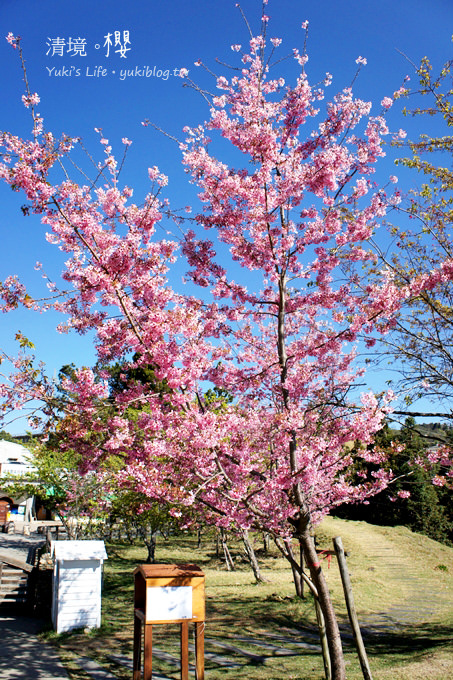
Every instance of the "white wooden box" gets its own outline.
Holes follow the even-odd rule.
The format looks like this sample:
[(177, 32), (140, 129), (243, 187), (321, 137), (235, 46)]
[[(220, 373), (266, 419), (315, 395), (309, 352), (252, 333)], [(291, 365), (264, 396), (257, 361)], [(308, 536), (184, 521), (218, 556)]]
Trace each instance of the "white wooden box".
[(101, 623), (101, 604), (102, 564), (107, 557), (104, 541), (81, 541), (52, 541), (51, 546), (51, 552), (54, 559), (52, 609), (52, 622), (57, 634), (77, 628), (99, 628)]

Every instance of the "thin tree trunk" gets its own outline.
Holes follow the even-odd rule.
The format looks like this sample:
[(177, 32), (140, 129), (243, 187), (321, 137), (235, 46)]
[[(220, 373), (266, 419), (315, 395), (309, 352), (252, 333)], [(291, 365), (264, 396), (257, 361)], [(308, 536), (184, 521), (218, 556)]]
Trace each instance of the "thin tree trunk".
[(305, 561), (304, 556), (302, 544), (299, 540), (299, 549), (300, 561), (301, 579), (300, 577), (301, 585), (301, 596), (300, 594), (301, 599), (305, 599), (304, 585), (304, 581), (302, 577), (302, 575), (304, 572)]
[[(275, 537), (274, 539), (277, 546), (284, 556), (290, 562), (292, 569), (294, 582), (297, 596), (301, 598), (301, 592), (303, 592), (303, 583), (307, 584), (314, 598), (315, 609), (317, 620), (325, 671), (326, 680), (332, 680), (330, 654), (324, 617), (322, 611), (319, 601), (318, 591), (312, 580), (307, 576), (302, 567), (303, 563), (298, 564), (294, 556), (290, 538), (284, 541)], [(301, 558), (303, 547), (301, 541), (299, 544)]]
[(153, 538), (148, 541), (146, 541), (146, 545), (148, 553), (146, 563), (151, 564), (153, 564), (155, 560), (155, 554), (156, 542), (154, 538)]
[(300, 565), (296, 562), (292, 548), (290, 539), (284, 540), (278, 537), (274, 536), (274, 540), (275, 544), (285, 558), (287, 559), (291, 566), (297, 595), (297, 583), (300, 579), (307, 585), (315, 598), (317, 597), (317, 591), (313, 583), (304, 571), (300, 569)]
[(156, 537), (157, 533), (150, 529), (148, 538), (147, 534), (147, 530), (145, 528), (140, 531), (142, 539), (145, 544), (148, 553), (146, 563), (149, 564), (153, 564), (155, 560), (155, 552), (157, 541)]
[(287, 558), (290, 562), (292, 570), (293, 580), (296, 592), (297, 597), (303, 599), (303, 590), (301, 574), (300, 567), (299, 569), (295, 558), (290, 540), (286, 540), (284, 543), (287, 554), (288, 552)]
[(216, 529), (216, 534), (215, 539), (216, 537), (215, 544), (215, 548), (216, 558), (219, 559), (220, 557), (220, 533), (219, 529)]
[(227, 544), (227, 536), (226, 532), (222, 527), (221, 531), (221, 535), (222, 545), (224, 553), (226, 565), (228, 571), (235, 571), (235, 566), (229, 550)]
[(332, 674), (330, 656), (324, 617), (320, 605), (319, 600), (315, 597), (315, 608), (321, 644), (324, 667), (325, 675), (326, 680), (332, 680)]
[(254, 550), (247, 530), (242, 530), (241, 534), (244, 547), (246, 555), (252, 569), (255, 579), (257, 583), (263, 582), (264, 580), (261, 575), (259, 563)]
[[(290, 521), (294, 527), (304, 555), (306, 563), (310, 570), (311, 580), (317, 593), (319, 605), (324, 619), (332, 672), (332, 680), (345, 680), (346, 676), (341, 640), (338, 625), (327, 585), (321, 569), (314, 542), (309, 532), (310, 520), (310, 513), (308, 503), (300, 484), (298, 480), (299, 464), (297, 453), (297, 432), (291, 429), (289, 445), (289, 466), (295, 480), (292, 489), (295, 505), (298, 509), (297, 515)], [(281, 391), (285, 412), (291, 413), (291, 397), (287, 386), (288, 364), (285, 323), (286, 319), (287, 283), (286, 271), (282, 269), (279, 273), (279, 297), (277, 321), (277, 347), (280, 370)], [(281, 206), (280, 211), (281, 225), (285, 227), (285, 217)], [(302, 565), (299, 565), (299, 577), (303, 579)], [(293, 564), (297, 565), (293, 558), (291, 562), (293, 569), (293, 575), (295, 570)]]

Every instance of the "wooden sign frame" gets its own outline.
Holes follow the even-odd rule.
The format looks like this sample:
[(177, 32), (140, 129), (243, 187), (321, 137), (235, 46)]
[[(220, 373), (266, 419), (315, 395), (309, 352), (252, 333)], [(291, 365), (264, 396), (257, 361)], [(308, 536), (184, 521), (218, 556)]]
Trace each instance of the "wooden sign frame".
[(196, 680), (204, 680), (204, 637), (205, 615), (205, 576), (197, 565), (155, 564), (143, 564), (134, 569), (134, 643), (133, 680), (141, 680), (141, 644), (143, 627), (144, 646), (143, 680), (152, 680), (152, 626), (156, 624), (180, 624), (181, 648), (181, 680), (188, 680), (188, 626), (191, 621), (195, 626)]

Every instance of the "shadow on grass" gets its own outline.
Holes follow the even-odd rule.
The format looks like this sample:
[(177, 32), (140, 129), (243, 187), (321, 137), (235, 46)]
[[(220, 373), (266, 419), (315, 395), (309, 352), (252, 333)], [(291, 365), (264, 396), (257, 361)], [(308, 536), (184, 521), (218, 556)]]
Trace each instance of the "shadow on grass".
[(209, 598), (207, 605), (208, 619), (208, 625), (210, 619), (214, 619), (217, 625), (221, 625), (222, 620), (229, 624), (233, 618), (238, 629), (257, 627), (258, 631), (264, 626), (273, 633), (284, 627), (294, 628), (299, 623), (304, 625), (312, 619), (310, 612), (314, 614), (313, 605), (310, 599), (300, 600), (272, 595), (264, 598), (258, 594), (255, 598), (248, 597), (228, 598), (227, 602), (219, 598)]
[[(311, 615), (312, 603), (308, 600), (293, 605), (286, 599), (282, 602), (274, 601), (270, 598), (253, 600), (240, 598), (226, 602), (209, 602), (209, 611), (213, 630), (206, 631), (209, 636), (220, 637), (224, 634), (231, 639), (245, 635), (263, 642), (272, 642), (272, 636), (275, 636), (275, 643), (291, 650), (291, 642), (299, 643), (304, 642), (317, 645), (319, 641), (317, 626), (312, 621)], [(452, 651), (453, 631), (451, 626), (439, 623), (407, 624), (403, 625), (395, 623), (393, 630), (372, 630), (362, 627), (362, 633), (365, 646), (370, 657), (400, 656), (406, 658), (439, 650)], [(347, 623), (341, 626), (345, 652), (355, 654), (355, 647), (351, 630)], [(319, 652), (308, 650), (298, 650), (301, 655), (310, 656)], [(264, 651), (263, 657), (273, 656)], [(262, 636), (263, 625), (267, 634)]]
[[(309, 623), (300, 615), (294, 616), (277, 607), (279, 603), (247, 601), (248, 614), (243, 612), (244, 601), (239, 599), (225, 607), (220, 601), (211, 605), (206, 631), (206, 651), (240, 665), (235, 669), (220, 667), (212, 657), (206, 659), (207, 670), (215, 678), (248, 678), (319, 677), (323, 675), (309, 675), (305, 664), (320, 664), (321, 656), (316, 626)], [(381, 662), (395, 667), (437, 652), (451, 649), (452, 631), (449, 626), (436, 624), (396, 627), (394, 631), (377, 632), (364, 630), (364, 641), (372, 666), (379, 667)], [(77, 654), (107, 658), (109, 653), (132, 655), (132, 629), (131, 612), (121, 604), (115, 610), (113, 627), (105, 626), (89, 633), (61, 634), (57, 645), (70, 649)], [(177, 626), (156, 626), (153, 635), (156, 646), (177, 657), (179, 633)], [(350, 630), (345, 626), (345, 654), (350, 663), (359, 663)], [(173, 678), (174, 669), (161, 660), (155, 659), (156, 668)], [(276, 651), (265, 647), (270, 643), (291, 652), (291, 656), (283, 656)], [(271, 666), (276, 663), (283, 665), (279, 671)], [(209, 643), (209, 639), (223, 643), (219, 646)], [(292, 643), (308, 643), (306, 648)], [(257, 667), (262, 669), (257, 676)], [(246, 654), (241, 654), (239, 650), (245, 650)]]
[(434, 623), (422, 623), (424, 624), (400, 625), (396, 624), (394, 631), (372, 631), (362, 628), (362, 636), (369, 656), (398, 655), (410, 656), (419, 653), (445, 648), (451, 651), (453, 640), (453, 631), (451, 626)]
[[(313, 646), (319, 646), (312, 599), (303, 600), (274, 593), (266, 595), (246, 596), (242, 591), (240, 596), (223, 595), (223, 589), (229, 589), (231, 585), (219, 583), (215, 587), (218, 592), (215, 597), (209, 596), (207, 602), (207, 637), (231, 645), (231, 649), (226, 649), (221, 646), (209, 646), (210, 651), (239, 663), (244, 677), (249, 667), (251, 678), (259, 677), (251, 671), (253, 667), (264, 665), (266, 661), (276, 657), (278, 653), (260, 645), (270, 643), (294, 653), (294, 657), (300, 656), (300, 663), (305, 658), (310, 665), (321, 654)], [(389, 620), (382, 620), (382, 628), (362, 627), (364, 642), (370, 659), (379, 664), (379, 658), (383, 663), (398, 664), (438, 652), (450, 651), (453, 637), (452, 629), (447, 623), (399, 624)], [(108, 603), (108, 625), (91, 634), (91, 643), (100, 645), (106, 636), (124, 652), (131, 651), (132, 609), (134, 582), (133, 571), (142, 561), (122, 555), (122, 547), (116, 546), (109, 553), (109, 571), (105, 578), (103, 596)], [(351, 662), (356, 653), (350, 628), (346, 623), (342, 628), (344, 632), (345, 652)], [(156, 642), (164, 648), (176, 635), (173, 630), (162, 632), (156, 627)], [(213, 670), (215, 677), (232, 677), (233, 670), (216, 666), (215, 661), (207, 661), (208, 669)], [(202, 563), (202, 567), (212, 564), (218, 566), (220, 562), (214, 552), (206, 551), (205, 555), (197, 561)], [(233, 650), (234, 647), (251, 651), (253, 658), (248, 658)], [(254, 639), (255, 644), (249, 644), (240, 638)], [(291, 643), (308, 643), (306, 648)], [(181, 547), (185, 547), (185, 541), (181, 541)], [(285, 660), (280, 657), (280, 664)]]
[(133, 570), (140, 564), (144, 561), (140, 561), (135, 558), (123, 557), (116, 549), (109, 545), (108, 550), (109, 561), (111, 561), (109, 566), (113, 564), (112, 568), (115, 569), (121, 570), (123, 574), (130, 569), (132, 574)]

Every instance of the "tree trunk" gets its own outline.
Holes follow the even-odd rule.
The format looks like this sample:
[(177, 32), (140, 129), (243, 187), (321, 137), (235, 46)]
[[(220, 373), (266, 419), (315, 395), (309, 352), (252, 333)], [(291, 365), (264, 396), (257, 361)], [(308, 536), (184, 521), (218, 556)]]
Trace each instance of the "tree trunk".
[(257, 558), (247, 530), (243, 530), (241, 533), (244, 547), (246, 555), (252, 569), (256, 582), (259, 583), (263, 582), (264, 580), (261, 575), (259, 563)]
[[(287, 555), (285, 555), (290, 562), (292, 570), (293, 580), (296, 592), (297, 597), (303, 599), (303, 588), (302, 581), (301, 572), (297, 565), (290, 540), (286, 540), (284, 543), (285, 549), (287, 551)], [(285, 552), (282, 553), (285, 554)]]
[[(310, 516), (309, 507), (300, 484), (297, 480), (299, 472), (299, 463), (297, 453), (297, 434), (295, 430), (291, 430), (289, 444), (289, 466), (295, 480), (292, 490), (295, 505), (298, 509), (298, 515), (290, 521), (296, 530), (296, 535), (301, 545), (306, 563), (310, 570), (311, 580), (316, 590), (320, 608), (324, 619), (332, 672), (332, 680), (345, 680), (346, 676), (340, 636), (338, 626), (326, 582), (321, 569), (313, 539), (309, 534)], [(286, 306), (288, 294), (287, 285), (286, 269), (282, 268), (279, 277), (279, 295), (277, 325), (277, 347), (280, 370), (281, 391), (285, 412), (291, 413), (292, 406), (290, 392), (287, 386), (288, 368), (288, 359), (286, 343)], [(291, 563), (293, 570), (293, 576), (298, 569), (300, 580), (304, 577), (301, 564), (297, 564), (292, 555)], [(280, 212), (282, 227), (286, 225), (282, 208)], [(296, 584), (296, 590), (298, 586), (302, 594), (303, 590)]]
[(321, 644), (325, 675), (325, 680), (332, 680), (332, 675), (330, 655), (327, 636), (324, 617), (320, 605), (319, 600), (315, 597), (315, 608)]
[(319, 604), (324, 620), (331, 665), (332, 680), (345, 680), (346, 676), (342, 646), (338, 624), (331, 600), (329, 591), (320, 564), (313, 538), (309, 532), (308, 525), (301, 530), (299, 537), (303, 550), (307, 567), (310, 569), (311, 579), (317, 590)]
[(300, 572), (301, 590), (301, 596), (300, 594), (301, 599), (305, 599), (304, 585), (304, 581), (301, 575), (305, 573), (304, 571), (305, 561), (302, 544), (299, 540), (299, 545), (300, 567)]
[(146, 563), (150, 564), (154, 563), (155, 559), (155, 554), (156, 542), (154, 538), (149, 541), (146, 542), (146, 545), (148, 553)]
[(156, 540), (157, 532), (150, 530), (149, 534), (149, 538), (147, 537), (146, 529), (141, 532), (142, 538), (146, 546), (148, 553), (146, 563), (149, 564), (153, 564), (155, 560), (155, 551), (156, 547), (157, 539)]
[(64, 515), (60, 515), (60, 518), (62, 522), (63, 526), (66, 531), (68, 539), (69, 540), (73, 540), (77, 537), (75, 535), (74, 537), (73, 524), (69, 521), (68, 521), (62, 516)]
[(222, 527), (221, 532), (221, 538), (227, 569), (229, 571), (234, 571), (235, 569), (234, 563), (227, 545), (227, 536), (226, 532)]

